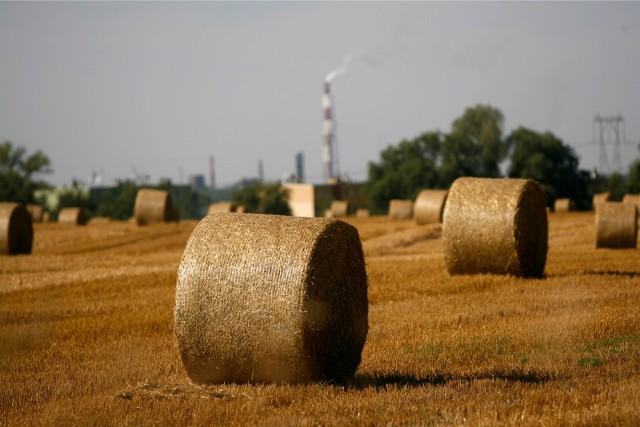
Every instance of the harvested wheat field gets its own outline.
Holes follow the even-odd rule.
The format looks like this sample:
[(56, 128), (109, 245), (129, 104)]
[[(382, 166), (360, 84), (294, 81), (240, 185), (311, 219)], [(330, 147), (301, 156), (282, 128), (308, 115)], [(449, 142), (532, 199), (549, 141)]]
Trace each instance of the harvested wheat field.
[(494, 274), (449, 276), (445, 264), (441, 225), (418, 226), (411, 220), (393, 220), (383, 217), (345, 219), (359, 230), (368, 274), (369, 327), (361, 362), (353, 379), (344, 384), (316, 383), (298, 385), (252, 384), (192, 385), (183, 366), (173, 328), (177, 273), (183, 251), (196, 222), (163, 223), (140, 227), (128, 222), (90, 223), (85, 227), (67, 227), (59, 224), (35, 223), (32, 255), (0, 256), (0, 424), (5, 425), (470, 425), (639, 425), (640, 417), (640, 249), (595, 249), (595, 213), (570, 212), (549, 217), (548, 251), (544, 278), (535, 280)]

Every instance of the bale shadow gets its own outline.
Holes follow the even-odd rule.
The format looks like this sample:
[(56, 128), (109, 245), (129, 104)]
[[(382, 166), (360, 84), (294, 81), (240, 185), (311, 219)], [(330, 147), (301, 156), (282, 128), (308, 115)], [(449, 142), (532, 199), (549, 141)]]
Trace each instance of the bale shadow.
[(558, 379), (557, 376), (550, 373), (538, 370), (534, 370), (515, 369), (513, 370), (497, 370), (481, 371), (464, 375), (458, 374), (436, 373), (421, 377), (409, 374), (392, 373), (390, 374), (365, 374), (357, 375), (347, 384), (345, 384), (345, 388), (362, 390), (370, 388), (383, 389), (390, 386), (404, 388), (402, 387), (416, 388), (430, 385), (433, 386), (441, 386), (453, 381), (460, 382), (471, 382), (475, 380), (502, 380), (510, 382), (534, 384), (543, 383)]

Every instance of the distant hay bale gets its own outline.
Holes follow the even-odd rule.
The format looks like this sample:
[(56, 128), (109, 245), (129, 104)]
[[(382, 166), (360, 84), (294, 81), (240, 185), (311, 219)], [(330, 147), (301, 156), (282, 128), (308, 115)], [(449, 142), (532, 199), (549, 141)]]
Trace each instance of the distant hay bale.
[(26, 207), (18, 203), (6, 202), (0, 202), (0, 255), (30, 254), (32, 250), (33, 236), (33, 230), (32, 219)]
[(82, 208), (74, 207), (68, 207), (61, 210), (58, 215), (58, 222), (62, 224), (81, 225), (86, 225), (89, 219), (86, 213)]
[(633, 203), (606, 202), (598, 205), (596, 212), (595, 222), (596, 226), (596, 248), (613, 248), (617, 249), (630, 248), (636, 248), (637, 244), (637, 207)]
[(640, 209), (640, 195), (638, 194), (625, 194), (623, 198), (622, 202), (626, 204), (635, 204), (638, 209)]
[(608, 192), (604, 192), (602, 193), (598, 193), (593, 195), (592, 204), (593, 205), (593, 209), (596, 210), (599, 204), (604, 202), (608, 202), (610, 197), (610, 193)]
[(183, 363), (189, 376), (195, 383), (208, 384), (227, 382), (235, 383), (341, 381), (352, 377), (359, 364), (368, 329), (367, 279), (362, 248), (357, 229), (341, 220), (270, 215), (216, 213), (207, 216), (197, 225), (187, 243), (178, 272), (174, 317), (175, 331)]
[(573, 211), (575, 208), (574, 203), (571, 199), (567, 198), (562, 198), (560, 199), (556, 199), (554, 203), (554, 212), (558, 213), (559, 212), (566, 212)]
[(334, 214), (332, 210), (330, 209), (326, 209), (324, 212), (324, 217), (327, 218), (334, 218)]
[(42, 222), (45, 223), (49, 223), (51, 221), (51, 217), (49, 212), (48, 211), (44, 211), (42, 217)]
[(389, 210), (388, 214), (391, 219), (403, 220), (404, 219), (411, 219), (413, 216), (413, 201), (411, 200), (392, 199), (389, 203)]
[(238, 213), (246, 213), (246, 207), (243, 205), (238, 205), (236, 208), (235, 212)]
[(432, 223), (441, 223), (444, 207), (448, 192), (447, 190), (422, 190), (417, 197), (414, 206), (414, 217), (417, 224), (422, 225)]
[(156, 223), (169, 222), (178, 220), (176, 213), (174, 209), (171, 196), (168, 191), (151, 189), (140, 189), (137, 193), (134, 208), (134, 215), (137, 225), (141, 226)]
[(342, 200), (335, 200), (331, 202), (330, 209), (333, 214), (332, 218), (339, 218), (348, 216), (349, 210), (349, 202)]
[(237, 204), (233, 202), (227, 201), (221, 201), (219, 202), (211, 203), (208, 208), (207, 214), (217, 213), (224, 212), (237, 212)]
[(355, 215), (358, 218), (369, 218), (370, 216), (370, 211), (367, 209), (357, 209)]
[(32, 222), (35, 222), (39, 223), (43, 222), (43, 218), (44, 210), (41, 205), (33, 204), (27, 204), (26, 207), (32, 219)]
[(532, 180), (516, 179), (460, 178), (455, 181), (450, 189), (443, 216), (443, 240), (446, 264), (450, 274), (474, 274), (483, 273), (506, 274), (525, 277), (539, 277), (543, 275), (548, 245), (548, 228), (544, 194), (539, 184)]

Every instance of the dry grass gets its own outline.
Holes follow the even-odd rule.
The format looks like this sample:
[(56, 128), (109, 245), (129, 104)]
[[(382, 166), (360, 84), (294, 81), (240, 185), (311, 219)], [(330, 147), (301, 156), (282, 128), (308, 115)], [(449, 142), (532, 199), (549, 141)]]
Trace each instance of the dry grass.
[[(36, 223), (33, 255), (0, 258), (0, 424), (5, 425), (399, 425), (638, 425), (640, 418), (640, 251), (595, 249), (594, 213), (571, 213), (549, 217), (549, 249), (545, 279), (523, 279), (494, 275), (451, 276), (446, 272), (441, 238), (429, 238), (366, 255), (369, 280), (369, 332), (361, 365), (352, 384), (342, 387), (324, 383), (300, 386), (254, 385), (226, 385), (202, 388), (191, 385), (182, 366), (173, 331), (173, 313), (177, 266), (194, 221), (140, 228), (122, 221), (78, 228)], [(374, 218), (348, 220), (360, 230), (363, 241), (415, 227), (411, 222)]]

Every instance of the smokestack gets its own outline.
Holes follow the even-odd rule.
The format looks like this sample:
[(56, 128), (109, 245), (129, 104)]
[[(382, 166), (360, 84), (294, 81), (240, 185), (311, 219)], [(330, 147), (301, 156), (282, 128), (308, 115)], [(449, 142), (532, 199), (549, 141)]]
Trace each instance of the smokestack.
[(211, 189), (215, 189), (215, 174), (214, 157), (210, 155), (209, 160), (209, 171), (210, 187)]
[(330, 82), (327, 78), (324, 83), (324, 93), (322, 98), (323, 112), (323, 171), (326, 180), (331, 180), (335, 178), (335, 173), (333, 160), (334, 140), (334, 127), (330, 86)]
[(301, 183), (305, 182), (304, 161), (304, 152), (298, 152), (295, 157), (296, 163), (296, 172), (297, 182)]
[(262, 159), (259, 159), (258, 164), (258, 174), (259, 180), (260, 182), (264, 182), (264, 172), (263, 163)]

